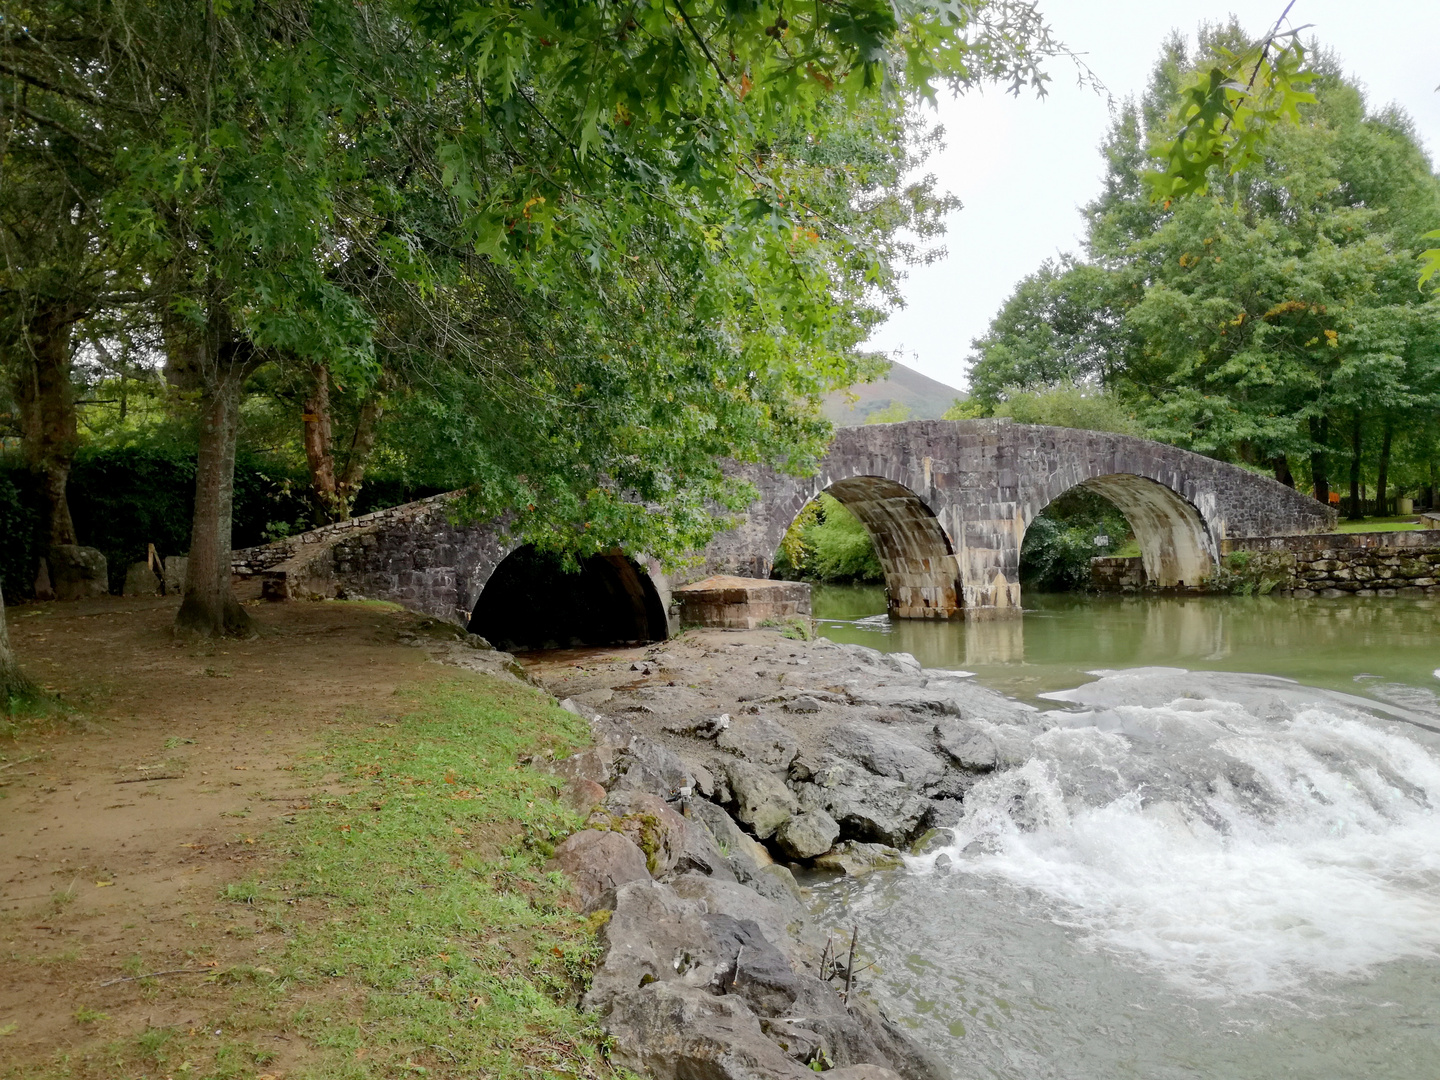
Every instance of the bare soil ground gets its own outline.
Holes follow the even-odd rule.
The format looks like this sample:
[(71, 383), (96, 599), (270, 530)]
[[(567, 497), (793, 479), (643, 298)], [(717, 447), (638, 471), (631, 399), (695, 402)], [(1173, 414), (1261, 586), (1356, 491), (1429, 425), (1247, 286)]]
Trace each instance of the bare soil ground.
[[(80, 1075), (106, 1075), (95, 1056), (114, 1040), (159, 1028), (219, 1039), (233, 1022), (234, 997), (214, 973), (246, 968), (264, 971), (271, 935), (243, 905), (223, 902), (225, 887), (265, 869), (267, 828), (328, 789), (296, 778), (296, 754), (322, 741), (331, 725), (383, 723), (397, 687), (424, 683), (444, 670), (412, 646), (414, 615), (380, 605), (302, 602), (253, 608), (263, 631), (251, 641), (205, 644), (177, 641), (170, 632), (175, 599), (110, 599), (9, 609), (12, 643), (27, 671), (71, 707), (67, 714), (0, 741), (0, 1075), (25, 1075), (70, 1059)], [(264, 1070), (278, 1077), (305, 1054), (302, 1043), (279, 1029), (262, 1035), (273, 1046)]]

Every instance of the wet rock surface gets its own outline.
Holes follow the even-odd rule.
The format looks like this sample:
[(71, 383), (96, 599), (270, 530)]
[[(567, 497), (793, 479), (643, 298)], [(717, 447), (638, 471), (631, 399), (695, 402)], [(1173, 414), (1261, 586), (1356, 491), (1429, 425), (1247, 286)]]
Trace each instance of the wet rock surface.
[(614, 1039), (617, 1062), (666, 1080), (703, 1076), (709, 1080), (797, 1077), (819, 1070), (845, 1080), (937, 1080), (951, 1073), (847, 985), (842, 951), (810, 925), (795, 871), (858, 874), (902, 865), (899, 853), (957, 818), (964, 793), (980, 775), (1010, 763), (1043, 727), (1036, 710), (975, 685), (964, 672), (926, 670), (913, 657), (823, 641), (798, 642), (769, 631), (703, 630), (645, 649), (564, 651), (527, 658), (527, 673), (591, 723), (596, 745), (550, 767), (570, 781), (572, 804), (593, 806), (587, 826), (557, 849), (556, 865), (571, 875), (586, 909), (611, 912), (601, 934), (605, 952), (585, 1001)]

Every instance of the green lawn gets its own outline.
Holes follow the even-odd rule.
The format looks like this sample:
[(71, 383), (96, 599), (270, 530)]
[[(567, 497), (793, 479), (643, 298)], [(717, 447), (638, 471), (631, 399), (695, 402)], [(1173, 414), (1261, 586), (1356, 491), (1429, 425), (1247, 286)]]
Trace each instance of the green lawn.
[[(206, 982), (224, 993), (213, 1031), (181, 1024), (150, 1028), (83, 1056), (59, 1053), (52, 1068), (18, 1073), (0, 1064), (0, 1077), (29, 1080), (386, 1080), (428, 1076), (435, 1080), (599, 1080), (616, 1075), (604, 1055), (604, 1035), (576, 1006), (597, 956), (596, 921), (574, 912), (563, 877), (544, 868), (555, 844), (579, 825), (579, 817), (556, 800), (561, 781), (527, 764), (533, 755), (564, 756), (590, 740), (586, 724), (528, 686), (483, 675), (462, 673), (397, 691), (387, 723), (353, 718), (336, 721), (327, 743), (293, 763), (294, 784), (311, 792), (262, 843), (274, 853), (261, 873), (225, 887), (217, 901), (234, 909), (238, 923), (257, 915), (265, 962), (221, 968)], [(152, 998), (163, 990), (155, 978), (139, 978), (138, 992)], [(289, 1045), (296, 1051), (288, 1069), (275, 1048)], [(77, 1022), (105, 1019), (105, 1013), (77, 1013)]]
[(1335, 531), (1341, 533), (1408, 531), (1418, 530), (1426, 527), (1418, 521), (1416, 514), (1402, 517), (1368, 518), (1357, 521), (1341, 519)]

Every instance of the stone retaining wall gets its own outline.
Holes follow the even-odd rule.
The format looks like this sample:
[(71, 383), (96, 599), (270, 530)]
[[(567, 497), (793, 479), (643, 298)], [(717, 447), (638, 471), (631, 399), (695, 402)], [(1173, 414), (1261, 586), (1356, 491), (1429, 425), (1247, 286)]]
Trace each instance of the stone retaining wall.
[[(1225, 541), (1221, 547), (1228, 579), (1222, 576), (1221, 587), (1227, 590), (1235, 580), (1266, 584), (1273, 591), (1301, 597), (1355, 595), (1363, 596), (1440, 595), (1440, 529), (1404, 531), (1240, 538)], [(1104, 557), (1091, 560), (1093, 586), (1103, 592), (1138, 591), (1149, 587), (1139, 557)]]

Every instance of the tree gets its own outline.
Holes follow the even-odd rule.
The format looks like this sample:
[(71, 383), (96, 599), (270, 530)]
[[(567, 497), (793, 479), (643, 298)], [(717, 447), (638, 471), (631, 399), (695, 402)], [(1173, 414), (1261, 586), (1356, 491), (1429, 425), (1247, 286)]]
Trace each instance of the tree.
[(16, 702), (32, 695), (34, 691), (33, 685), (21, 671), (10, 647), (6, 622), (3, 594), (0, 594), (0, 706), (8, 712), (12, 711)]
[[(1290, 462), (1309, 460), (1311, 488), (1322, 501), (1329, 495), (1337, 451), (1349, 457), (1354, 512), (1359, 512), (1363, 472), (1385, 473), (1388, 498), (1395, 426), (1434, 412), (1440, 370), (1439, 307), (1414, 291), (1412, 261), (1426, 223), (1440, 214), (1440, 187), (1406, 117), (1391, 110), (1368, 113), (1360, 94), (1322, 53), (1314, 63), (1313, 101), (1301, 105), (1300, 120), (1267, 130), (1258, 161), (1236, 171), (1214, 167), (1199, 187), (1169, 202), (1152, 202), (1145, 185), (1157, 167), (1149, 156), (1184, 119), (1188, 74), (1240, 36), (1234, 26), (1203, 34), (1198, 63), (1177, 39), (1167, 44), (1145, 100), (1124, 110), (1106, 143), (1110, 171), (1101, 195), (1089, 208), (1088, 261), (1047, 268), (1023, 284), (977, 347), (974, 384), (996, 401), (1007, 397), (1006, 384), (1032, 388), (1063, 378), (1088, 380), (1117, 394), (1154, 438), (1273, 471), (1278, 480), (1295, 484)], [(1103, 373), (1083, 360), (1098, 351), (1113, 361)], [(1109, 348), (1095, 349), (1096, 326), (1110, 333)], [(1363, 449), (1372, 437), (1381, 443), (1378, 458)]]

